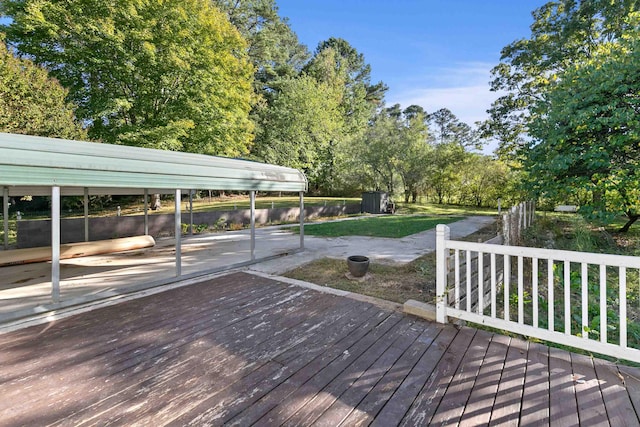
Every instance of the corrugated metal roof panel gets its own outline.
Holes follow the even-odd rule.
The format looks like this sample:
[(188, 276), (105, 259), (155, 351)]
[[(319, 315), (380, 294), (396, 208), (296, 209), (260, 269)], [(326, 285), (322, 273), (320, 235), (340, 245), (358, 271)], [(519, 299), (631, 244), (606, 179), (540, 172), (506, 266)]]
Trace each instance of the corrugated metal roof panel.
[[(9, 186), (10, 192), (17, 195), (28, 187), (32, 190), (32, 195), (45, 191), (52, 186), (77, 187), (80, 195), (83, 187), (100, 188), (107, 193), (111, 190), (121, 194), (124, 188), (136, 193), (142, 188), (155, 189), (159, 192), (167, 192), (173, 189), (203, 189), (299, 192), (308, 190), (305, 175), (295, 169), (249, 161), (203, 155), (88, 142), (0, 133), (0, 186)], [(67, 194), (76, 192), (67, 190)]]

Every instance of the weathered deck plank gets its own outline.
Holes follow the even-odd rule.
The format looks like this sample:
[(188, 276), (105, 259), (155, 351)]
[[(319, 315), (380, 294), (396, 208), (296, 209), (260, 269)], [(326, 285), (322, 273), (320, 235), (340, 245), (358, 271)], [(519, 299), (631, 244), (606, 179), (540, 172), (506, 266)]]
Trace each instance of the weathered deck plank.
[(463, 413), (467, 402), (474, 387), (487, 352), (491, 338), (491, 333), (479, 329), (476, 333), (469, 347), (465, 352), (465, 356), (458, 368), (454, 377), (446, 391), (430, 423), (434, 425), (459, 425)]
[[(225, 422), (244, 411), (249, 409), (256, 401), (269, 393), (269, 397), (273, 394), (273, 390), (309, 363), (336, 347), (342, 347), (352, 333), (354, 328), (367, 328), (380, 312), (372, 307), (368, 307), (362, 311), (357, 310), (343, 311), (331, 326), (323, 329), (322, 333), (316, 337), (321, 343), (313, 343), (303, 342), (287, 350), (274, 358), (259, 370), (266, 370), (267, 365), (274, 364), (277, 369), (272, 375), (249, 375), (227, 388), (219, 395), (210, 397), (188, 412), (172, 421), (173, 425), (206, 424), (217, 422)], [(289, 359), (288, 363), (281, 363), (281, 357)]]
[(640, 426), (640, 420), (637, 419), (636, 413), (630, 396), (624, 384), (624, 378), (619, 371), (616, 366), (606, 363), (599, 359), (593, 359), (593, 361), (597, 376), (600, 381), (600, 387), (607, 413), (607, 418), (612, 426), (631, 426), (636, 427)]
[(572, 368), (575, 381), (576, 396), (578, 408), (578, 417), (582, 425), (605, 426), (610, 426), (599, 385), (600, 381), (597, 377), (591, 358), (573, 353), (571, 353)]
[(422, 388), (433, 373), (448, 347), (453, 340), (457, 333), (456, 328), (443, 327), (433, 343), (427, 350), (402, 383), (373, 420), (371, 425), (381, 427), (393, 425), (403, 418), (419, 394)]
[[(356, 426), (369, 425), (377, 416), (381, 408), (390, 400), (392, 396), (399, 393), (399, 387), (409, 376), (427, 350), (431, 348), (442, 329), (435, 324), (430, 324), (425, 328), (417, 339), (392, 368), (385, 373), (383, 377), (353, 410), (349, 416), (343, 421), (343, 425), (348, 426)], [(401, 416), (397, 416), (395, 420), (401, 419)]]
[[(18, 410), (21, 404), (33, 410), (41, 403), (46, 406), (51, 399), (83, 399), (85, 407), (92, 403), (87, 394), (93, 390), (97, 381), (105, 381), (105, 386), (93, 393), (99, 402), (112, 395), (123, 395), (123, 388), (137, 388), (137, 377), (142, 381), (157, 370), (162, 369), (167, 372), (167, 366), (177, 355), (181, 365), (185, 365), (183, 347), (198, 339), (204, 339), (208, 336), (231, 325), (242, 318), (251, 319), (246, 315), (239, 315), (222, 309), (219, 313), (211, 312), (210, 317), (170, 327), (166, 325), (153, 328), (154, 332), (139, 334), (133, 333), (127, 339), (108, 342), (111, 349), (105, 352), (104, 343), (89, 347), (90, 351), (88, 355), (76, 356), (79, 363), (75, 363), (74, 357), (67, 359), (55, 351), (39, 358), (48, 363), (35, 373), (24, 377), (19, 383), (2, 387), (6, 391), (0, 404), (0, 412), (4, 406)], [(266, 309), (275, 307), (282, 294), (277, 292), (273, 295), (256, 298), (265, 305), (255, 307), (256, 313), (270, 312)], [(38, 398), (39, 389), (61, 380), (65, 380), (60, 386), (54, 388), (44, 397)], [(22, 381), (28, 381), (30, 387), (27, 394), (22, 386)], [(165, 362), (162, 368), (156, 367), (159, 361)], [(103, 351), (101, 355), (94, 355)]]
[(483, 361), (470, 396), (464, 408), (464, 412), (460, 424), (462, 426), (471, 426), (488, 425), (490, 420), (491, 414), (484, 409), (488, 407), (493, 407), (504, 366), (510, 339), (508, 337), (500, 335), (493, 335), (486, 355)]
[[(218, 384), (227, 384), (241, 378), (244, 372), (258, 367), (261, 354), (278, 349), (280, 345), (286, 345), (282, 340), (297, 339), (295, 333), (319, 320), (317, 316), (330, 304), (330, 298), (311, 298), (307, 302), (314, 307), (307, 307), (301, 293), (295, 292), (269, 301), (267, 310), (259, 309), (253, 314), (239, 315), (234, 322), (217, 329), (200, 334), (196, 332), (169, 346), (170, 356), (165, 358), (163, 365), (152, 366), (156, 354), (143, 356), (138, 364), (145, 363), (149, 371), (139, 376), (136, 372), (122, 371), (127, 387), (79, 414), (81, 418), (100, 414), (101, 419), (119, 423), (128, 424), (135, 420), (135, 416), (123, 419), (118, 407), (123, 404), (134, 407), (144, 405), (143, 409), (136, 411), (137, 416), (145, 417), (151, 414), (162, 423), (168, 420), (163, 416), (169, 412), (169, 420), (184, 409), (184, 399), (196, 402), (206, 396), (208, 387), (220, 388)], [(223, 357), (210, 358), (207, 352), (213, 349)], [(275, 332), (293, 330), (292, 334), (280, 334), (274, 339)], [(282, 307), (285, 303), (294, 301), (297, 305)], [(153, 387), (147, 391), (150, 377)], [(159, 411), (155, 406), (161, 406), (163, 410)]]
[(564, 351), (553, 348), (550, 348), (549, 361), (550, 383), (550, 417), (553, 421), (554, 425), (568, 427), (580, 424), (579, 423), (575, 386), (575, 380), (572, 369), (570, 354)]
[(344, 362), (335, 364), (321, 377), (316, 376), (301, 388), (292, 398), (298, 405), (304, 396), (308, 399), (303, 406), (297, 407), (296, 412), (292, 411), (293, 405), (280, 405), (285, 411), (278, 411), (259, 421), (256, 425), (273, 425), (273, 422), (287, 426), (309, 425), (319, 416), (357, 379), (361, 377), (394, 342), (409, 332), (414, 321), (408, 318), (402, 318), (389, 332), (384, 335), (384, 339), (379, 339), (355, 359), (349, 357), (344, 358), (350, 362), (346, 367)]
[(0, 425), (220, 425), (313, 425), (376, 426), (446, 424), (473, 425), (617, 425), (640, 426), (640, 370), (590, 358), (467, 327), (434, 324), (356, 300), (321, 293), (244, 273), (234, 273), (203, 283), (172, 290), (0, 336)]
[(519, 422), (522, 405), (522, 399), (524, 388), (524, 382), (527, 364), (528, 343), (519, 339), (511, 338), (510, 340), (505, 362), (493, 408), (489, 425), (494, 426), (498, 425), (503, 426), (518, 426)]
[(439, 362), (437, 367), (429, 377), (407, 413), (402, 420), (400, 425), (405, 426), (428, 425), (435, 413), (442, 399), (453, 379), (456, 371), (461, 363), (472, 340), (476, 332), (474, 329), (464, 327), (459, 331), (448, 347), (445, 353)]
[(520, 425), (542, 426), (550, 424), (549, 409), (550, 405), (549, 396), (549, 348), (537, 343), (530, 343), (527, 357), (527, 363), (522, 400), (522, 404), (520, 418)]
[(623, 383), (632, 403), (636, 413), (636, 414), (640, 420), (640, 371), (637, 369), (631, 368), (624, 366), (619, 366), (618, 369), (623, 379)]
[(362, 326), (354, 329), (347, 337), (308, 364), (274, 388), (271, 392), (263, 397), (245, 411), (235, 416), (229, 421), (230, 425), (242, 426), (251, 424), (262, 418), (270, 411), (288, 398), (316, 375), (325, 367), (334, 362), (338, 363), (348, 356), (356, 356), (363, 352), (377, 339), (385, 333), (395, 324), (399, 321), (399, 316), (394, 316), (390, 318), (388, 312), (379, 311)]

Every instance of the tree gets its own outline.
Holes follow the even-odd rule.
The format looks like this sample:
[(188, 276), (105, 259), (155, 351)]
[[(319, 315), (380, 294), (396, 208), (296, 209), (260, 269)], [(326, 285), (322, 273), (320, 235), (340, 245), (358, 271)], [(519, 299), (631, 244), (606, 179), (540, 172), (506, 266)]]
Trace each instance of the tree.
[(422, 107), (413, 105), (408, 107), (403, 112), (401, 124), (399, 128), (399, 142), (397, 158), (397, 170), (402, 180), (404, 191), (404, 202), (409, 203), (410, 199), (414, 204), (417, 200), (419, 189), (422, 187), (427, 175), (428, 165), (434, 148), (428, 143), (429, 139), (429, 132), (426, 120), (426, 115)]
[(247, 152), (252, 140), (252, 126), (248, 116), (251, 105), (253, 69), (248, 59), (246, 42), (223, 14), (206, 0), (133, 1), (107, 2), (95, 0), (69, 2), (53, 0), (6, 0), (1, 5), (1, 13), (13, 19), (6, 27), (7, 39), (17, 51), (44, 66), (69, 90), (68, 99), (78, 104), (77, 117), (87, 124), (90, 137), (106, 142), (202, 153), (236, 156)]
[(531, 109), (558, 80), (559, 76), (566, 70), (591, 58), (600, 46), (618, 38), (626, 31), (631, 29), (631, 25), (625, 18), (638, 9), (636, 0), (613, 1), (605, 0), (559, 0), (549, 2), (533, 12), (534, 21), (531, 27), (531, 38), (514, 41), (502, 50), (501, 63), (492, 70), (493, 79), (491, 83), (492, 90), (505, 93), (497, 99), (489, 110), (490, 118), (483, 126), (485, 136), (492, 136), (500, 142), (499, 152), (502, 157), (518, 158), (518, 150), (527, 145), (530, 122), (537, 119), (536, 112)]
[(397, 118), (390, 114), (390, 109), (381, 109), (371, 122), (362, 136), (358, 145), (357, 154), (362, 163), (359, 167), (361, 168), (362, 180), (369, 181), (376, 191), (384, 190), (393, 196), (395, 188), (394, 181), (398, 159), (400, 140)]
[(267, 99), (281, 78), (289, 78), (297, 76), (310, 57), (307, 47), (299, 43), (297, 36), (288, 25), (288, 21), (278, 16), (278, 10), (275, 0), (213, 0), (213, 3), (227, 14), (231, 23), (237, 28), (248, 43), (248, 54), (255, 71), (255, 87), (257, 92)]
[[(591, 58), (567, 69), (560, 77), (557, 84), (547, 92), (544, 98), (536, 104), (536, 119), (531, 122), (532, 139), (525, 164), (533, 179), (529, 186), (535, 192), (559, 201), (571, 193), (587, 193), (592, 196), (579, 210), (586, 216), (608, 222), (618, 215), (625, 214), (629, 220), (620, 231), (626, 231), (640, 216), (640, 78), (640, 31), (631, 30), (624, 33), (618, 39), (594, 49)], [(636, 14), (628, 19), (629, 28), (639, 28), (640, 14)]]
[(371, 86), (371, 67), (364, 61), (364, 56), (343, 39), (331, 38), (319, 44), (313, 57), (304, 68), (304, 74), (311, 76), (320, 84), (327, 85), (339, 101), (338, 108), (340, 124), (340, 132), (333, 135), (324, 148), (320, 159), (321, 171), (319, 175), (318, 186), (325, 194), (332, 194), (341, 184), (342, 180), (341, 176), (350, 163), (353, 143), (361, 136), (386, 90), (386, 86), (382, 82)]
[(8, 50), (0, 37), (0, 132), (15, 133), (49, 137), (58, 137), (72, 139), (86, 139), (86, 133), (75, 119), (74, 106), (64, 100), (68, 92), (54, 79), (50, 78), (45, 70), (29, 61), (16, 58)]
[(459, 144), (455, 142), (436, 143), (430, 159), (427, 180), (428, 185), (435, 192), (438, 204), (443, 204), (445, 200), (450, 201), (454, 191), (460, 178), (460, 168), (466, 154), (463, 147)]
[(274, 96), (272, 104), (262, 116), (264, 121), (260, 124), (255, 152), (258, 157), (268, 162), (300, 169), (307, 174), (312, 190), (320, 185), (324, 153), (341, 133), (342, 121), (339, 108), (341, 92), (326, 83), (320, 83), (313, 77), (304, 74), (300, 77), (284, 79), (281, 83), (280, 92)]
[(476, 153), (467, 153), (460, 171), (460, 177), (459, 200), (460, 204), (472, 204), (479, 207), (494, 203), (502, 194), (509, 182), (509, 169), (503, 162), (494, 159), (488, 156)]
[(477, 133), (467, 124), (460, 121), (448, 108), (443, 108), (433, 113), (427, 115), (427, 121), (431, 126), (433, 135), (436, 143), (456, 143), (465, 149), (470, 148), (480, 149), (482, 145)]

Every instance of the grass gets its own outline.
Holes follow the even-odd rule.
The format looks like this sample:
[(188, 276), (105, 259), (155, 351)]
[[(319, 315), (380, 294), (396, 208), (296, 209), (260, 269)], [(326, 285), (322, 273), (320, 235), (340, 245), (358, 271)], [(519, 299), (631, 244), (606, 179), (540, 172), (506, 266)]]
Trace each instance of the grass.
[[(399, 303), (403, 303), (410, 299), (426, 302), (433, 303), (435, 295), (435, 253), (429, 253), (405, 265), (388, 265), (372, 262), (368, 273), (364, 281), (351, 280), (346, 277), (347, 269), (346, 260), (325, 258), (317, 260), (285, 273), (285, 276), (314, 283), (320, 285), (375, 297)], [(491, 225), (463, 239), (469, 241), (485, 241), (495, 236), (495, 226)]]
[(632, 226), (628, 232), (624, 233), (617, 232), (626, 221), (623, 217), (605, 227), (587, 221), (577, 214), (568, 214), (545, 212), (538, 215), (532, 227), (526, 230), (524, 237), (526, 246), (566, 250), (634, 256), (640, 256), (640, 222)]
[[(434, 228), (438, 223), (447, 224), (462, 219), (461, 217), (453, 216), (418, 216), (396, 215), (387, 215), (383, 216), (374, 216), (358, 219), (327, 222), (305, 226), (305, 234), (326, 237), (355, 236), (361, 236), (395, 238), (401, 238), (427, 230)], [(300, 228), (295, 228), (298, 232)]]
[(473, 206), (467, 206), (439, 204), (415, 204), (411, 203), (407, 204), (403, 203), (399, 203), (397, 206), (397, 213), (402, 214), (413, 214), (436, 215), (497, 215), (497, 209), (487, 208), (481, 208)]
[(360, 281), (348, 279), (346, 275), (348, 270), (346, 260), (327, 258), (320, 259), (285, 273), (285, 276), (314, 283), (319, 285), (370, 296), (403, 304), (408, 299), (426, 300), (433, 301), (435, 293), (435, 254), (429, 254), (411, 263), (400, 266), (385, 265), (373, 262), (370, 265), (369, 271), (364, 281)]

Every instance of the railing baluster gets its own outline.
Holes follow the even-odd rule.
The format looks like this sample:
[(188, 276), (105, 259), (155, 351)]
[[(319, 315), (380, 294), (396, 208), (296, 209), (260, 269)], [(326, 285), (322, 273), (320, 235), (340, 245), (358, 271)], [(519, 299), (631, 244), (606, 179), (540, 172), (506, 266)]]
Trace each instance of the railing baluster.
[(600, 341), (606, 344), (607, 340), (607, 309), (606, 286), (606, 265), (602, 264), (600, 266)]
[(510, 280), (510, 255), (503, 255), (504, 261), (504, 320), (510, 320), (509, 294)]
[(460, 251), (456, 249), (454, 253), (455, 273), (454, 292), (455, 306), (456, 310), (460, 308), (460, 254), (459, 256)]
[(564, 261), (564, 333), (567, 335), (571, 335), (571, 318), (570, 307), (571, 309), (570, 300), (570, 261)]
[(483, 314), (484, 312), (484, 271), (483, 258), (484, 254), (482, 252), (478, 252), (478, 314)]
[(554, 323), (555, 319), (554, 296), (554, 273), (553, 271), (554, 263), (553, 259), (548, 259), (548, 307), (548, 329), (551, 331), (555, 331), (555, 327)]
[(538, 301), (539, 297), (538, 292), (538, 258), (532, 258), (532, 297), (533, 309), (532, 307), (533, 313), (533, 326), (537, 328), (539, 324), (538, 313), (539, 308), (538, 305)]
[(518, 281), (517, 285), (518, 293), (518, 323), (523, 325), (524, 321), (524, 285), (523, 262), (523, 257), (518, 255)]
[(581, 263), (581, 295), (582, 303), (581, 301), (582, 311), (582, 330), (581, 332), (584, 339), (588, 339), (588, 327), (589, 323), (588, 314), (588, 267), (587, 263)]
[(496, 317), (496, 295), (497, 279), (496, 274), (497, 276), (496, 269), (496, 254), (492, 252), (490, 257), (491, 271), (491, 317), (494, 318)]
[[(525, 334), (532, 337), (640, 363), (640, 353), (635, 336), (629, 337), (627, 287), (637, 286), (635, 277), (640, 271), (640, 259), (630, 257), (567, 251), (503, 246), (445, 240), (451, 246), (450, 253), (437, 252), (438, 265), (442, 265), (448, 260), (456, 265), (450, 267), (451, 280), (456, 282), (451, 294), (456, 294), (455, 309), (452, 303), (448, 310), (441, 303), (446, 284), (443, 269), (438, 268), (437, 293), (437, 316), (447, 319), (442, 313), (467, 321)], [(612, 310), (616, 332), (609, 343), (608, 330), (608, 292), (609, 280), (619, 291), (612, 291)], [(503, 314), (499, 314), (498, 297), (503, 301)], [(472, 297), (474, 292), (478, 292), (477, 311), (473, 305), (476, 299)], [(504, 284), (503, 298), (498, 296), (500, 284)], [(555, 329), (556, 314), (562, 325)], [(556, 308), (555, 297), (564, 305)], [(546, 293), (544, 274), (545, 266), (547, 270)], [(466, 292), (467, 304), (460, 303)], [(546, 298), (548, 303), (548, 309), (541, 306)], [(532, 304), (528, 305), (529, 291), (532, 295)], [(599, 317), (599, 325), (594, 325), (595, 317)], [(478, 280), (472, 280), (473, 274), (478, 274)], [(485, 283), (485, 267), (489, 276)], [(633, 271), (630, 280), (627, 271)], [(593, 291), (599, 282), (599, 291)], [(600, 340), (596, 336), (600, 328)], [(618, 274), (618, 285), (614, 278)], [(599, 297), (600, 304), (594, 300)], [(619, 303), (619, 309), (613, 308)], [(466, 280), (461, 276), (466, 274)]]
[(471, 251), (467, 250), (466, 253), (466, 308), (467, 312), (471, 312)]
[(626, 267), (619, 267), (619, 299), (620, 303), (619, 314), (620, 345), (623, 349), (627, 347), (627, 310), (626, 289), (627, 285), (626, 276)]

